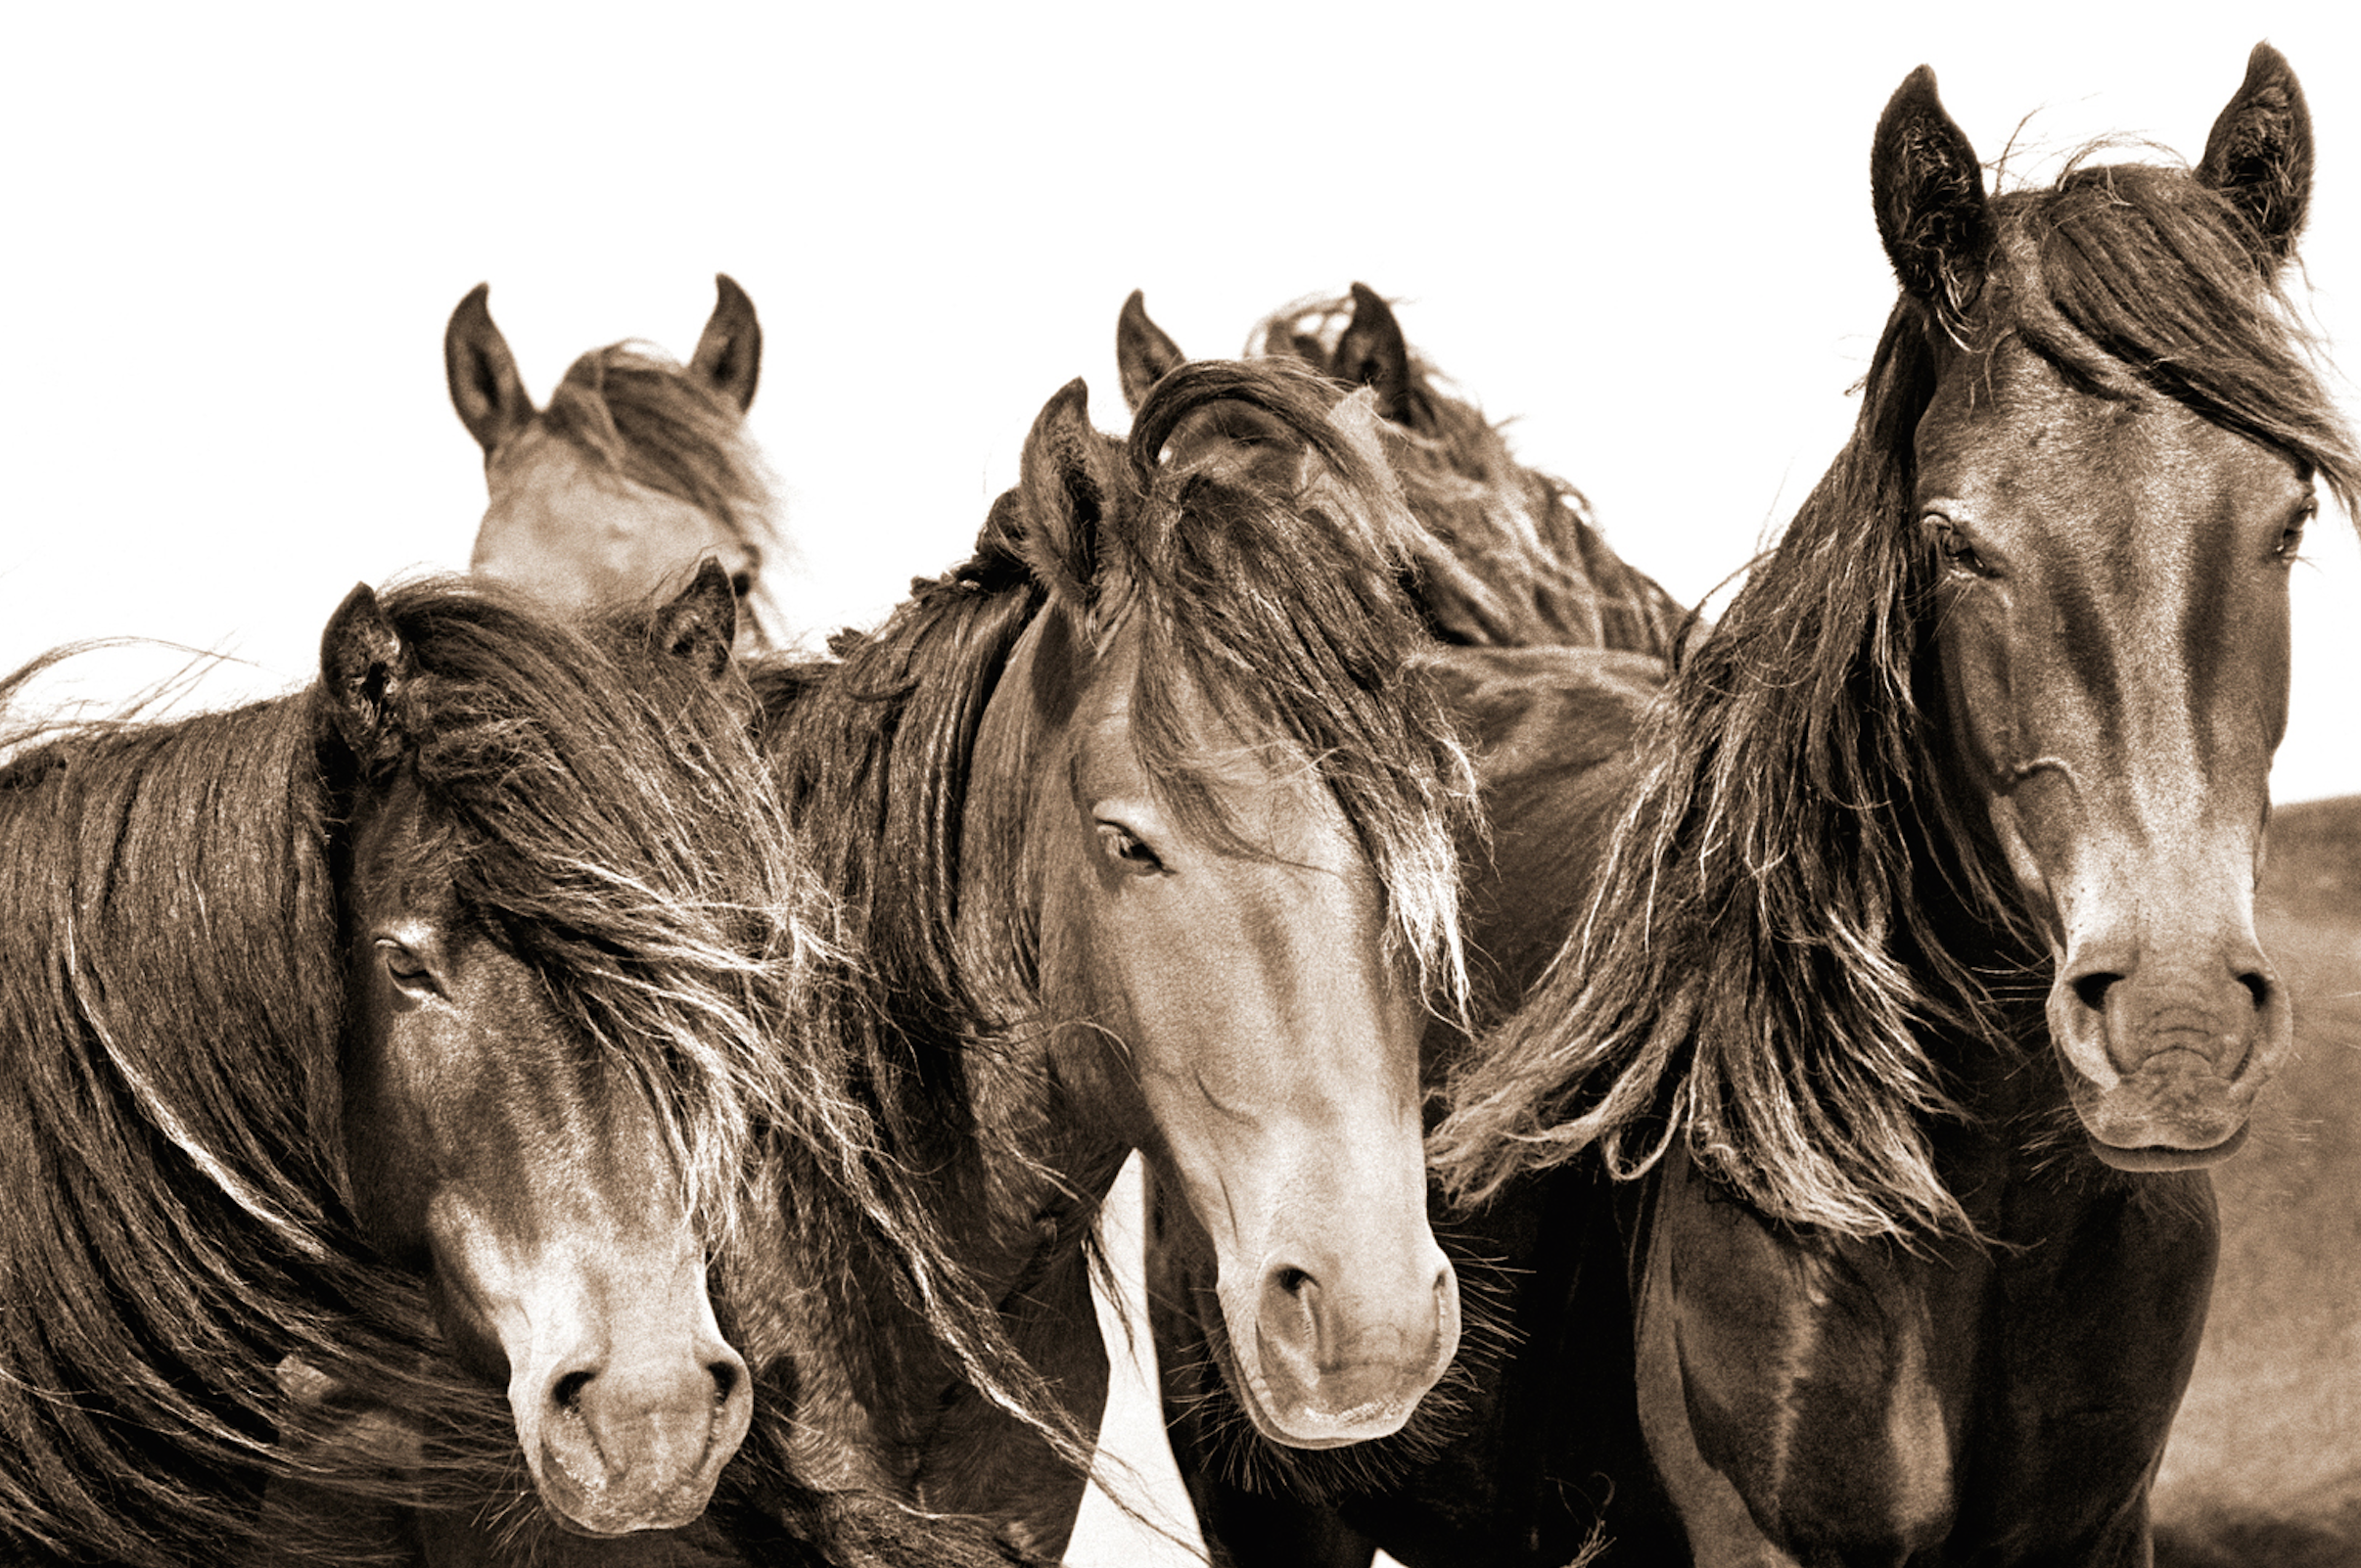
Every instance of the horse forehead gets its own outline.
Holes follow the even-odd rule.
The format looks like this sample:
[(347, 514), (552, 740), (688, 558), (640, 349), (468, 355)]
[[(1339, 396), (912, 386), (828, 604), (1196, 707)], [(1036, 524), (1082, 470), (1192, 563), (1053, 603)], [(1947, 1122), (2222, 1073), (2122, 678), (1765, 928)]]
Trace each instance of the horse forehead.
[(734, 572), (751, 564), (751, 552), (727, 524), (688, 502), (605, 469), (556, 440), (542, 440), (496, 464), (489, 474), (491, 495), (475, 545), (471, 568), (480, 574), (518, 582), (551, 597), (581, 600), (638, 599), (659, 588), (675, 586), (709, 554), (719, 558), (725, 570)]
[[(2222, 521), (2242, 508), (2281, 504), (2300, 488), (2301, 475), (2292, 459), (2208, 420), (2167, 396), (2144, 391), (2125, 396), (2104, 396), (2077, 389), (2030, 351), (2013, 344), (1996, 352), (1983, 370), (1949, 377), (1919, 425), (1918, 440), (1920, 496), (1968, 501), (1976, 523), (2002, 531), (2016, 527), (2038, 529), (2035, 542), (2111, 550), (2160, 550), (2195, 526)], [(2210, 536), (2227, 543), (2231, 531), (2215, 528)]]

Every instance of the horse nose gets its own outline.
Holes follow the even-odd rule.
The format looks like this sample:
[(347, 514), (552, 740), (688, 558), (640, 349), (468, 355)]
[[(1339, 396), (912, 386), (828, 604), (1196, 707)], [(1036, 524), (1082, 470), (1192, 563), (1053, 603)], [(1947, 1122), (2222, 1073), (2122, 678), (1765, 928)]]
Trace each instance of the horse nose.
[(2244, 1073), (2282, 1001), (2275, 973), (2258, 948), (2248, 947), (2211, 962), (2190, 966), (2143, 965), (2139, 954), (2075, 954), (2060, 976), (2057, 995), (2069, 1036), (2100, 1043), (2106, 1065), (2122, 1078), (2139, 1075), (2166, 1051), (2191, 1051), (2223, 1080), (2236, 1080)]
[(751, 1422), (752, 1385), (746, 1364), (734, 1350), (717, 1339), (696, 1348), (699, 1354), (633, 1360), (586, 1355), (559, 1364), (543, 1382), (541, 1435), (557, 1495), (544, 1494), (565, 1521), (591, 1535), (608, 1535), (687, 1525), (704, 1510), (721, 1466), (742, 1441)]
[(1303, 1260), (1278, 1259), (1266, 1268), (1260, 1287), (1256, 1329), (1262, 1368), (1273, 1415), (1295, 1440), (1310, 1448), (1363, 1441), (1399, 1429), (1456, 1353), (1458, 1327), (1456, 1275), (1449, 1262), (1431, 1245), (1423, 1280), (1392, 1293), (1347, 1292), (1326, 1282), (1342, 1273), (1333, 1264), (1318, 1271)]

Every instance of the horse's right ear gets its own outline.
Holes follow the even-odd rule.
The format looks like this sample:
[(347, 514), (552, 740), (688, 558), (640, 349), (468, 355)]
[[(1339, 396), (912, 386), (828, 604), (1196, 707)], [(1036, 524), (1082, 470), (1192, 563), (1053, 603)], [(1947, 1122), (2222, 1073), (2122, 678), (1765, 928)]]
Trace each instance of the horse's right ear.
[(716, 557), (705, 556), (692, 579), (680, 593), (657, 611), (652, 625), (652, 642), (664, 654), (685, 662), (706, 679), (717, 679), (728, 666), (736, 635), (738, 611), (736, 594), (729, 576)]
[(735, 403), (742, 413), (750, 407), (757, 388), (761, 366), (762, 333), (750, 296), (725, 273), (716, 274), (718, 300), (690, 360), (690, 370)]
[(356, 585), (334, 612), (323, 633), (320, 651), (320, 692), (330, 721), (348, 751), (365, 769), (391, 760), (401, 752), (404, 742), (395, 708), (414, 672), (414, 663), (406, 645), (386, 616), (374, 590), (365, 583)]
[(444, 344), (447, 384), (452, 402), (464, 426), (488, 457), (504, 441), (532, 419), (535, 410), (523, 386), (507, 344), (487, 311), (488, 283), (480, 284), (463, 298), (447, 322)]
[(1980, 293), (1995, 229), (1973, 148), (1940, 105), (1932, 69), (1921, 65), (1898, 88), (1879, 118), (1874, 141), (1872, 162), (1873, 200), (1880, 237), (1903, 291), (1929, 309), (1940, 328), (1957, 342), (1965, 337), (1967, 314)]
[(1112, 468), (1105, 441), (1088, 424), (1087, 384), (1077, 377), (1052, 396), (1036, 418), (1023, 447), (1018, 492), (1023, 512), (1021, 551), (1039, 579), (1056, 595), (1078, 608), (1088, 606), (1094, 595), (1100, 562), (1101, 530), (1110, 502)]
[(1351, 287), (1355, 314), (1339, 338), (1331, 372), (1336, 379), (1375, 390), (1378, 414), (1395, 423), (1407, 423), (1412, 376), (1409, 348), (1399, 322), (1387, 302), (1366, 285), (1356, 281)]
[(1146, 314), (1142, 291), (1134, 290), (1126, 301), (1119, 316), (1116, 347), (1121, 389), (1128, 407), (1135, 414), (1158, 380), (1186, 361), (1187, 355)]

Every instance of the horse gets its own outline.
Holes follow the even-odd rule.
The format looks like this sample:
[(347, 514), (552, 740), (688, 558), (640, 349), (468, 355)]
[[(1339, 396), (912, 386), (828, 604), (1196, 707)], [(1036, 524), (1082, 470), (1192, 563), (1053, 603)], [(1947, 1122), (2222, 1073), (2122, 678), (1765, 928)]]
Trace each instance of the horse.
[[(839, 634), (827, 660), (758, 663), (771, 751), (800, 830), (865, 963), (818, 990), (862, 1059), (887, 1140), (874, 1165), (965, 1259), (1004, 1330), (948, 1357), (911, 1351), (906, 1308), (857, 1253), (799, 1321), (808, 1472), (999, 1522), (1008, 1540), (1054, 1557), (1071, 1531), (1108, 1376), (1089, 1288), (1091, 1222), (1126, 1157), (1139, 1149), (1212, 1259), (1199, 1307), (1219, 1336), (1215, 1354), (1257, 1432), (1282, 1448), (1334, 1448), (1399, 1427), (1451, 1361), (1459, 1332), (1457, 1281), (1426, 1225), (1417, 1042), (1430, 1006), (1454, 1011), (1463, 988), (1453, 844), (1472, 806), (1472, 775), (1416, 654), (1423, 640), (1400, 581), (1415, 530), (1384, 467), (1369, 406), (1296, 368), (1210, 362), (1166, 377), (1122, 443), (1093, 432), (1079, 380), (1048, 400), (1025, 441), (1018, 485), (994, 504), (970, 560), (928, 580), (874, 632)], [(1051, 1396), (1064, 1421), (1022, 1425), (976, 1387), (978, 1367)]]
[[(1485, 825), (1459, 841), (1476, 1020), (1496, 1022), (1518, 1003), (1574, 922), (1590, 819), (1629, 786), (1619, 762), (1663, 679), (1664, 664), (1699, 624), (1657, 584), (1615, 554), (1573, 485), (1518, 463), (1502, 435), (1412, 350), (1389, 304), (1365, 284), (1346, 298), (1287, 305), (1255, 329), (1249, 347), (1369, 391), (1384, 417), (1385, 451), (1419, 526), (1412, 597), (1437, 643), (1422, 657), (1478, 761)], [(1490, 1538), (1477, 1558), (1522, 1549), (1554, 1564), (1579, 1555), (1595, 1525), (1586, 1515), (1567, 1530), (1517, 1515), (1542, 1489), (1581, 1491), (1640, 1441), (1636, 1426), (1560, 1422), (1539, 1444), (1505, 1435), (1531, 1426), (1553, 1394), (1548, 1347), (1582, 1346), (1580, 1378), (1594, 1376), (1602, 1326), (1568, 1247), (1535, 1260), (1536, 1233), (1555, 1211), (1550, 1181), (1469, 1218), (1435, 1200), (1429, 1215), (1471, 1299), (1463, 1362), (1400, 1436), (1329, 1454), (1280, 1453), (1260, 1441), (1228, 1396), (1193, 1300), (1207, 1261), (1185, 1229), (1171, 1223), (1169, 1190), (1148, 1183), (1148, 1313), (1175, 1458), (1210, 1545), (1250, 1562), (1366, 1558), (1378, 1539), (1398, 1555), (1417, 1557), (1437, 1519), (1489, 1518)], [(1117, 349), (1127, 396), (1134, 401), (1186, 359), (1133, 294), (1118, 319)], [(1422, 1045), (1427, 1077), (1435, 1082), (1467, 1043), (1463, 1027), (1434, 1026)], [(1485, 1413), (1505, 1397), (1537, 1402), (1504, 1415)], [(1356, 1499), (1354, 1526), (1327, 1504)], [(1502, 1376), (1514, 1345), (1515, 1385)], [(1578, 1379), (1561, 1403), (1588, 1397)]]
[[(493, 593), (440, 581), (348, 595), (325, 627), (318, 682), (290, 696), (178, 720), (28, 726), (0, 773), (0, 1129), (9, 1202), (0, 1218), (0, 1535), (13, 1558), (181, 1564), (235, 1548), (339, 1553), (370, 1545), (319, 1540), (272, 1492), (453, 1507), (468, 1477), (522, 1490), (563, 1527), (602, 1538), (695, 1518), (751, 1423), (750, 1368), (716, 1319), (706, 1262), (738, 1223), (757, 1134), (799, 1118), (795, 1023), (822, 911), (748, 735), (750, 698), (725, 672), (735, 604), (713, 569), (660, 609), (583, 632), (543, 622)], [(342, 1389), (437, 1431), (426, 1480), (386, 1477), (379, 1455), (338, 1444), (322, 1391)], [(0, 683), (14, 700), (56, 655)]]
[[(1249, 338), (1249, 354), (1295, 359), (1339, 382), (1370, 388), (1380, 413), (1386, 456), (1430, 542), (1420, 550), (1420, 608), (1439, 639), (1454, 646), (1499, 648), (1556, 646), (1620, 650), (1661, 660), (1692, 623), (1690, 613), (1608, 546), (1586, 498), (1569, 483), (1517, 462), (1502, 433), (1471, 404), (1451, 392), (1430, 364), (1412, 350), (1390, 304), (1370, 287), (1356, 281), (1346, 299), (1311, 299), (1283, 308), (1261, 323)], [(1147, 315), (1142, 293), (1134, 291), (1118, 315), (1117, 357), (1124, 395), (1134, 413), (1158, 379), (1187, 360), (1183, 350)]]
[(652, 592), (676, 590), (708, 555), (721, 562), (740, 600), (740, 651), (767, 647), (772, 629), (763, 623), (762, 573), (779, 549), (769, 482), (743, 430), (760, 375), (762, 333), (751, 299), (728, 275), (717, 274), (717, 303), (685, 369), (630, 342), (586, 351), (568, 368), (545, 409), (537, 409), (522, 384), (510, 349), (488, 311), (488, 284), (480, 284), (457, 304), (445, 328), (444, 354), (449, 394), (460, 420), (484, 450), (489, 500), (471, 554), (474, 575), (517, 582), (558, 605), (579, 608), (635, 602)]
[(2252, 899), (2288, 690), (2287, 573), (2324, 486), (2350, 510), (2361, 467), (2278, 290), (2309, 203), (2311, 140), (2301, 90), (2283, 56), (2260, 44), (2194, 170), (2078, 160), (2052, 186), (1988, 198), (1972, 150), (1921, 67), (1887, 104), (1872, 146), (1872, 202), (1902, 291), (1867, 375), (1856, 434), (1710, 637), (1679, 663), (1634, 756), (1640, 782), (1606, 838), (1591, 905), (1531, 1001), (1456, 1074), (1434, 1150), (1439, 1176), (1471, 1202), (1578, 1155), (1623, 1182), (1641, 1423), (1652, 1466), (1698, 1562), (2147, 1562), (2151, 1484), (2198, 1348), (2218, 1243), (2208, 1168), (2233, 1155), (2292, 1037), (2287, 989), (2257, 942)]

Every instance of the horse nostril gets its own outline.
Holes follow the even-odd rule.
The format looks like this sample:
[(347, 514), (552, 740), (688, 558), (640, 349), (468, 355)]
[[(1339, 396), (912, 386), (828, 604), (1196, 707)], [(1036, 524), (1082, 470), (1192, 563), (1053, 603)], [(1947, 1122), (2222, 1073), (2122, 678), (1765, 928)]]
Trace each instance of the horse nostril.
[(726, 1404), (735, 1390), (741, 1375), (741, 1370), (737, 1364), (727, 1361), (715, 1361), (708, 1368), (715, 1386), (715, 1402), (717, 1406)]
[(552, 1386), (551, 1397), (556, 1408), (569, 1413), (578, 1413), (581, 1396), (596, 1375), (592, 1370), (579, 1370), (560, 1376)]
[(2107, 991), (2124, 977), (2110, 972), (2095, 972), (2075, 978), (2070, 987), (2084, 1007), (2093, 1012), (2104, 1012)]
[(1314, 1277), (1306, 1270), (1292, 1267), (1282, 1267), (1273, 1271), (1273, 1283), (1281, 1292), (1291, 1297), (1300, 1296), (1307, 1287), (1316, 1283)]
[(2257, 1011), (2267, 1008), (2271, 1000), (2274, 989), (2272, 979), (2259, 972), (2250, 971), (2239, 975), (2239, 982), (2247, 992)]

